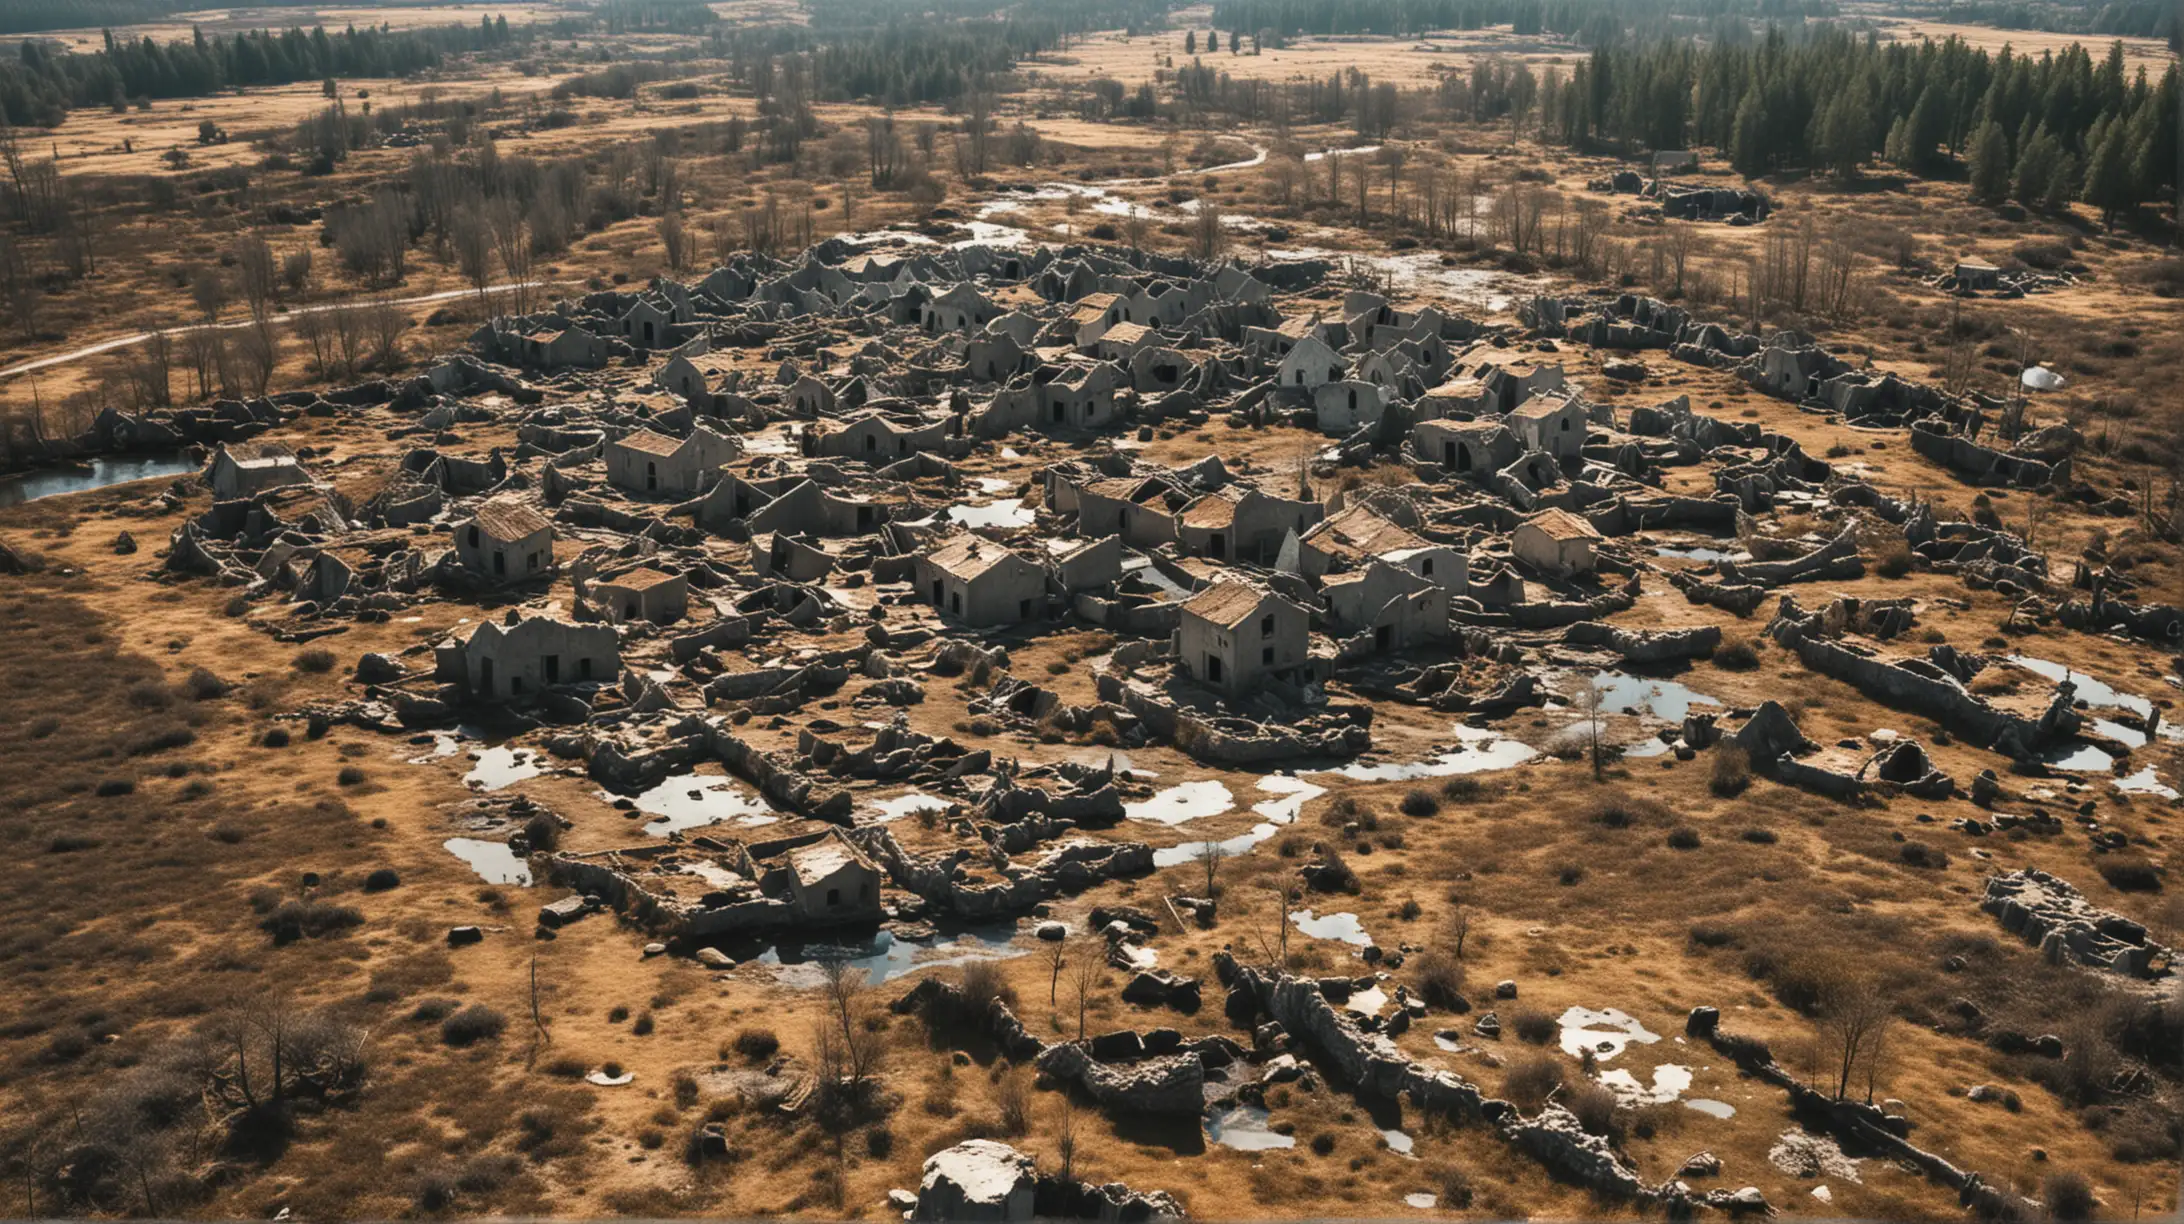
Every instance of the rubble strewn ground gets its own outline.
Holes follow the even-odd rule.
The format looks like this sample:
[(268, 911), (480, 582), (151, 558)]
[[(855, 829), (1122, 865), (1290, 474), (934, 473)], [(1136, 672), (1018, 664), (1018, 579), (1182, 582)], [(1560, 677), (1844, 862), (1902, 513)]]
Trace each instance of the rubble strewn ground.
[[(137, 552), (82, 542), (49, 520), (6, 588), (13, 601), (65, 598), (143, 611), (210, 604), (211, 673), (250, 670), (256, 694), (217, 767), (269, 808), (311, 793), (289, 762), (339, 760), (341, 778), (316, 801), (356, 815), (397, 883), (282, 869), (256, 884), (283, 945), (372, 922), (349, 946), (407, 1016), (444, 995), (497, 1005), (502, 1027), (457, 1023), (439, 1045), (472, 1051), (472, 1089), (520, 1095), (553, 1064), (573, 1114), (646, 1129), (607, 1210), (901, 1213), (912, 1219), (1390, 1213), (1399, 1185), (1476, 1211), (1585, 1214), (1633, 1205), (1732, 1212), (1808, 1206), (1801, 1179), (1829, 1177), (1834, 1211), (1928, 1214), (2007, 1175), (2034, 1142), (2115, 1189), (2137, 1158), (2103, 1144), (2176, 1100), (2174, 1061), (2076, 1026), (2057, 1045), (2106, 1077), (2072, 1087), (2046, 1066), (2002, 1064), (2036, 1099), (2012, 1126), (1978, 1112), (1963, 1083), (1999, 1077), (1988, 1061), (2044, 1058), (2045, 1039), (2009, 1044), (1950, 1029), (1945, 975), (2049, 974), (2055, 999), (2103, 1000), (2108, 968), (2167, 1011), (2131, 1031), (2175, 1032), (2171, 930), (2097, 905), (2075, 888), (2105, 878), (2120, 906), (2165, 888), (2165, 823), (2175, 817), (2178, 729), (2169, 722), (2182, 593), (2141, 587), (2093, 553), (2068, 564), (1991, 513), (1959, 518), (1961, 490), (2041, 497), (2098, 510), (2115, 492), (2079, 481), (2071, 437), (2044, 429), (2002, 438), (1999, 403), (1852, 366), (1803, 335), (1735, 333), (1629, 293), (1532, 297), (1514, 320), (1331, 281), (1324, 263), (1200, 262), (1110, 247), (962, 247), (830, 239), (788, 260), (746, 254), (689, 281), (571, 297), (538, 314), (494, 319), (459, 353), (402, 382), (217, 405), (206, 420), (112, 418), (106, 436), (217, 442), (200, 477), (102, 507), (139, 519)], [(1837, 1141), (1903, 1135), (1904, 1111), (1823, 1091), (1845, 981), (1902, 998), (1886, 1063), (1836, 1054), (1872, 1087), (1913, 1100), (1918, 1142), (1860, 1171)], [(1564, 1006), (1668, 1017), (1719, 997), (1786, 1050), (1789, 1040), (1821, 1051), (1790, 1071), (1693, 1016), (1693, 1039), (1621, 1043), (1558, 1059), (1544, 1044)], [(1261, 1109), (1291, 1144), (1229, 1151), (1201, 1131), (1201, 1116)], [(178, 612), (152, 611), (117, 630), (132, 651), (197, 656)], [(1876, 480), (1862, 464), (1808, 451), (1815, 420), (1918, 473)], [(1601, 1062), (1650, 1060), (1677, 1087), (1625, 1101), (1596, 1081)], [(1661, 207), (1760, 220), (1765, 199), (1710, 201), (1654, 190)], [(776, 1170), (730, 1190), (714, 1178), (781, 1144)], [(800, 1157), (769, 1126), (840, 1154), (780, 1175)], [(495, 1144), (418, 1133), (403, 1141), (477, 1153)], [(1059, 1156), (1065, 1130), (1099, 1181)]]

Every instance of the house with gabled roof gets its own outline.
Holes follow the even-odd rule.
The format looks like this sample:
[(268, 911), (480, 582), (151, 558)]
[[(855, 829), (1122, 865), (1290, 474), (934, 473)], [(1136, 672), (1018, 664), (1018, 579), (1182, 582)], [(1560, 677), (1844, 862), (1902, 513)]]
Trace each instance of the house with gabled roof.
[(1284, 543), (1277, 567), (1315, 580), (1332, 571), (1359, 567), (1392, 550), (1427, 546), (1430, 542), (1364, 505), (1353, 505), (1330, 517)]
[(1528, 449), (1547, 453), (1560, 462), (1574, 461), (1580, 458), (1588, 434), (1588, 414), (1586, 404), (1572, 392), (1565, 396), (1535, 395), (1510, 412), (1505, 419), (1507, 426)]
[(1511, 536), (1511, 552), (1519, 560), (1542, 572), (1563, 577), (1591, 571), (1595, 567), (1596, 547), (1604, 537), (1587, 519), (1561, 508), (1550, 508), (1538, 512), (1521, 521)]
[(642, 428), (606, 443), (603, 450), (609, 482), (624, 490), (650, 496), (693, 496), (705, 492), (718, 480), (720, 466), (735, 460), (743, 451), (739, 437), (716, 432), (700, 423), (686, 437), (675, 438)]
[(1176, 642), (1185, 671), (1193, 678), (1232, 697), (1247, 695), (1270, 678), (1300, 683), (1309, 670), (1311, 610), (1265, 588), (1236, 579), (1213, 584), (1181, 605)]
[(524, 581), (551, 573), (554, 563), (552, 522), (530, 503), (510, 495), (484, 501), (469, 518), (454, 523), (455, 552), (459, 564), (470, 573), (495, 583)]
[(918, 559), (916, 566), (918, 589), (944, 615), (968, 625), (987, 626), (1022, 622), (1042, 618), (1045, 609), (1046, 577), (1044, 567), (1003, 545), (969, 533), (944, 543)]
[(1277, 366), (1277, 385), (1285, 389), (1309, 389), (1322, 383), (1340, 381), (1350, 368), (1349, 360), (1337, 352), (1324, 340), (1309, 336), (1297, 341)]

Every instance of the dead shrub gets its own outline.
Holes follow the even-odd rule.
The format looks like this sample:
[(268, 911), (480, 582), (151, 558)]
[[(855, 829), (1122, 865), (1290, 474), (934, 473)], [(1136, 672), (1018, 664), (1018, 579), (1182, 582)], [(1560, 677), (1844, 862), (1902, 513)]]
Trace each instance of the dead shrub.
[(1725, 670), (1738, 671), (1753, 670), (1759, 666), (1758, 647), (1753, 639), (1742, 636), (1726, 637), (1716, 649), (1712, 657), (1713, 664)]
[(780, 1048), (780, 1043), (775, 1033), (767, 1028), (745, 1028), (737, 1033), (732, 1044), (734, 1052), (746, 1060), (754, 1063), (767, 1061), (773, 1057)]
[(506, 1027), (506, 1018), (502, 1013), (482, 1003), (472, 1003), (447, 1017), (441, 1024), (441, 1038), (448, 1046), (463, 1047), (500, 1036)]
[(1618, 791), (1606, 791), (1594, 796), (1583, 808), (1584, 818), (1592, 823), (1611, 828), (1624, 828), (1645, 822), (1664, 822), (1671, 816), (1667, 808), (1655, 800)]
[(291, 899), (280, 904), (260, 922), (260, 928), (271, 934), (276, 945), (283, 945), (307, 938), (321, 938), (362, 924), (365, 916), (355, 908), (321, 901)]
[(1906, 842), (1899, 847), (1898, 856), (1903, 863), (1911, 867), (1936, 870), (1946, 868), (1950, 859), (1945, 851), (1923, 842), (1914, 840)]
[(1564, 1068), (1562, 1062), (1554, 1056), (1546, 1053), (1536, 1053), (1521, 1058), (1511, 1066), (1505, 1078), (1503, 1090), (1508, 1099), (1526, 1110), (1536, 1110), (1544, 1104), (1564, 1084)]
[(1588, 1081), (1566, 1096), (1564, 1103), (1587, 1133), (1619, 1141), (1623, 1138), (1620, 1115), (1621, 1101), (1612, 1090), (1599, 1082)]
[(292, 665), (296, 670), (312, 674), (324, 674), (333, 670), (336, 660), (334, 653), (324, 648), (311, 648), (299, 653), (295, 658)]
[(2119, 891), (2131, 892), (2144, 891), (2149, 892), (2162, 890), (2161, 872), (2152, 862), (2140, 855), (2111, 855), (2103, 858), (2097, 865), (2098, 871), (2108, 884)]
[(1732, 798), (1743, 793), (1750, 786), (1751, 776), (1748, 754), (1742, 749), (1725, 743), (1714, 751), (1710, 765), (1709, 788), (1717, 797)]
[(1463, 963), (1447, 952), (1437, 949), (1424, 953), (1413, 962), (1414, 984), (1428, 1005), (1441, 1010), (1461, 1010), (1465, 1005), (1462, 992), (1466, 979), (1466, 970)]
[(1439, 800), (1431, 791), (1418, 787), (1407, 792), (1401, 800), (1400, 809), (1405, 815), (1417, 818), (1431, 817), (1438, 813), (1441, 805)]
[(1701, 844), (1701, 836), (1697, 831), (1687, 826), (1680, 826), (1671, 831), (1667, 838), (1667, 844), (1672, 848), (1680, 850), (1690, 850), (1698, 848)]
[(2097, 1204), (2091, 1183), (2081, 1174), (2068, 1170), (2060, 1170), (2048, 1175), (2043, 1181), (2042, 1198), (2052, 1219), (2059, 1222), (2074, 1222), (2090, 1220)]
[(1521, 1040), (1534, 1045), (1542, 1045), (1556, 1037), (1559, 1027), (1554, 1017), (1542, 1010), (1534, 1008), (1522, 1008), (1511, 1016), (1509, 1023), (1510, 1030)]

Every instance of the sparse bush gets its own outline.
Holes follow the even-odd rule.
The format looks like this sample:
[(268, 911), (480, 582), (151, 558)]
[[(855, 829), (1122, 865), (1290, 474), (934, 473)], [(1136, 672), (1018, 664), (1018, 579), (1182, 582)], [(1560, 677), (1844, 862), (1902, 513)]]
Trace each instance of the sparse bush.
[(2097, 1203), (2091, 1184), (2082, 1174), (2067, 1170), (2058, 1170), (2043, 1179), (2042, 1198), (2052, 1219), (2059, 1222), (2076, 1222), (2091, 1220)]
[(363, 886), (366, 892), (380, 892), (392, 889), (400, 885), (400, 876), (391, 868), (382, 867), (374, 870), (366, 876)]
[(984, 1017), (989, 1013), (992, 1002), (997, 999), (1004, 1001), (1013, 1008), (1017, 1001), (1015, 990), (1007, 984), (997, 962), (985, 959), (976, 959), (965, 965), (959, 982), (964, 1013), (970, 1017)]
[(2161, 877), (2157, 868), (2145, 857), (2134, 855), (2108, 855), (2097, 864), (2098, 871), (2108, 884), (2119, 891), (2159, 891), (2162, 887)]
[(1913, 568), (1913, 555), (1907, 543), (1901, 540), (1893, 540), (1882, 545), (1876, 552), (1875, 569), (1883, 578), (1897, 579), (1906, 576)]
[(1469, 802), (1477, 800), (1485, 791), (1485, 785), (1477, 778), (1458, 774), (1447, 779), (1442, 783), (1441, 792), (1443, 798), (1452, 802)]
[(1701, 836), (1697, 831), (1687, 826), (1679, 826), (1671, 831), (1667, 838), (1667, 843), (1671, 848), (1681, 850), (1690, 850), (1698, 848), (1701, 843)]
[(1337, 1143), (1337, 1137), (1333, 1132), (1322, 1131), (1314, 1136), (1310, 1142), (1310, 1148), (1316, 1154), (1323, 1157), (1333, 1154)]
[(354, 765), (349, 765), (341, 767), (337, 774), (337, 783), (342, 786), (349, 787), (360, 785), (365, 782), (367, 776), (362, 768)]
[(1002, 1072), (993, 1083), (993, 1100), (997, 1125), (1002, 1134), (1011, 1137), (1019, 1137), (1029, 1132), (1032, 1119), (1032, 1098), (1030, 1078), (1024, 1071), (1012, 1068)]
[(639, 1014), (632, 1026), (632, 1034), (638, 1036), (648, 1036), (654, 1032), (656, 1024), (653, 1014), (649, 1011)]
[(1407, 816), (1422, 818), (1436, 815), (1440, 809), (1440, 801), (1433, 792), (1422, 788), (1409, 790), (1401, 800), (1400, 809)]
[(1899, 847), (1899, 858), (1905, 864), (1914, 868), (1937, 869), (1945, 868), (1949, 861), (1947, 852), (1923, 842), (1914, 840), (1906, 842)]
[(1441, 1010), (1456, 1010), (1464, 1005), (1462, 993), (1466, 978), (1466, 967), (1450, 953), (1437, 949), (1421, 954), (1413, 963), (1415, 976), (1414, 984), (1428, 1005)]
[(1552, 1040), (1558, 1032), (1558, 1026), (1553, 1016), (1542, 1010), (1534, 1008), (1521, 1008), (1512, 1015), (1509, 1022), (1510, 1030), (1520, 1039), (1531, 1044), (1540, 1045)]
[(1709, 788), (1717, 797), (1732, 798), (1743, 793), (1750, 786), (1751, 776), (1748, 756), (1744, 750), (1733, 745), (1723, 744), (1716, 748), (1712, 756), (1709, 775)]
[(1619, 1140), (1622, 1128), (1619, 1120), (1620, 1100), (1612, 1090), (1599, 1082), (1587, 1081), (1566, 1097), (1565, 1104), (1587, 1133)]
[(534, 814), (523, 826), (525, 841), (533, 852), (551, 852), (559, 845), (562, 830), (560, 820), (549, 812), (541, 811)]
[(763, 1028), (746, 1028), (738, 1032), (733, 1041), (733, 1049), (738, 1055), (751, 1062), (761, 1062), (771, 1059), (779, 1049), (780, 1044), (777, 1037), (771, 1030)]
[(1585, 876), (1585, 871), (1582, 865), (1574, 862), (1566, 862), (1557, 866), (1555, 873), (1556, 879), (1559, 884), (1566, 887), (1573, 886), (1581, 882)]
[(198, 701), (212, 700), (226, 695), (232, 687), (229, 683), (203, 667), (196, 667), (183, 682), (183, 690), (192, 699)]
[(305, 938), (321, 938), (364, 923), (364, 915), (355, 908), (321, 901), (291, 899), (280, 904), (260, 922), (260, 928), (271, 934), (276, 945), (284, 945)]
[(1522, 1058), (1511, 1066), (1505, 1079), (1503, 1091), (1509, 1100), (1526, 1109), (1537, 1110), (1564, 1082), (1564, 1066), (1557, 1057), (1544, 1053), (1536, 1053)]
[(443, 1042), (450, 1046), (463, 1047), (500, 1036), (506, 1027), (506, 1019), (499, 1011), (481, 1003), (473, 1003), (448, 1016), (442, 1023), (440, 1031)]
[(1583, 808), (1584, 819), (1611, 828), (1622, 828), (1648, 821), (1665, 821), (1669, 816), (1668, 810), (1658, 802), (1644, 797), (1629, 795), (1619, 791), (1604, 791), (1593, 797)]
[(1743, 636), (1725, 637), (1712, 656), (1713, 665), (1726, 670), (1743, 671), (1755, 669), (1759, 665), (1758, 646), (1752, 639)]
[(1692, 942), (1703, 947), (1716, 948), (1727, 946), (1736, 942), (1737, 936), (1733, 928), (1707, 923), (1694, 923), (1689, 929), (1689, 937)]
[(329, 672), (335, 667), (336, 659), (332, 651), (322, 648), (311, 648), (298, 654), (293, 661), (293, 666), (297, 670), (313, 674), (324, 674)]
[(1772, 845), (1778, 842), (1778, 837), (1772, 830), (1761, 827), (1753, 827), (1745, 830), (1740, 836), (1745, 842), (1761, 845)]
[(291, 741), (291, 735), (287, 729), (280, 727), (273, 727), (266, 731), (261, 740), (262, 745), (269, 749), (282, 749), (288, 747)]

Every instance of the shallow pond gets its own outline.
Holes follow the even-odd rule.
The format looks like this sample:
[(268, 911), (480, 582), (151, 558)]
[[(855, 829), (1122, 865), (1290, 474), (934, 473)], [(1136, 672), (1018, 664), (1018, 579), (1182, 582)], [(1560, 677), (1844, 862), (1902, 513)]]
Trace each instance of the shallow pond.
[(545, 772), (540, 755), (535, 749), (502, 747), (481, 748), (471, 770), (464, 775), (463, 781), (472, 788), (490, 791), (499, 790), (515, 783), (539, 776)]
[(1359, 917), (1355, 913), (1345, 912), (1316, 915), (1310, 908), (1291, 912), (1290, 917), (1295, 926), (1304, 934), (1316, 938), (1335, 940), (1362, 947), (1371, 945), (1375, 942), (1365, 930)]
[(783, 941), (757, 954), (756, 962), (773, 967), (778, 981), (793, 988), (811, 988), (824, 984), (822, 962), (838, 960), (865, 971), (867, 985), (878, 985), (920, 970), (1024, 955), (1024, 950), (1010, 946), (1016, 932), (1013, 924), (991, 924), (939, 936), (930, 945), (897, 939), (885, 929), (864, 937)]
[(1559, 1017), (1560, 1047), (1569, 1056), (1578, 1057), (1590, 1049), (1601, 1062), (1613, 1059), (1632, 1043), (1653, 1044), (1661, 1039), (1627, 1014), (1612, 1008), (1597, 1011), (1573, 1005)]
[(1125, 804), (1125, 814), (1128, 819), (1174, 825), (1230, 811), (1234, 804), (1234, 796), (1222, 782), (1208, 780), (1183, 783), (1163, 789), (1146, 800)]
[(775, 823), (781, 818), (758, 796), (725, 775), (680, 774), (672, 776), (632, 798), (638, 810), (656, 817), (642, 827), (647, 835), (667, 838), (671, 833), (729, 821), (748, 828)]
[(1293, 1148), (1296, 1142), (1294, 1136), (1278, 1134), (1269, 1128), (1270, 1112), (1263, 1107), (1248, 1105), (1237, 1105), (1206, 1115), (1204, 1129), (1209, 1142), (1241, 1151), (1261, 1151)]
[(945, 517), (971, 529), (998, 529), (1028, 527), (1035, 521), (1035, 511), (1023, 506), (1021, 499), (1006, 498), (982, 505), (960, 503), (947, 509)]
[(1362, 781), (1396, 781), (1486, 772), (1514, 767), (1536, 756), (1536, 750), (1517, 740), (1503, 738), (1493, 732), (1458, 724), (1453, 730), (1460, 742), (1457, 748), (1420, 761), (1371, 764), (1355, 762), (1327, 772)]
[(140, 480), (190, 474), (201, 470), (202, 465), (180, 454), (169, 455), (102, 457), (92, 459), (82, 464), (36, 470), (0, 477), (0, 506), (18, 505), (48, 497), (78, 493)]
[(479, 877), (489, 883), (529, 886), (532, 879), (526, 860), (515, 854), (505, 841), (458, 837), (445, 840), (443, 846), (471, 867)]

